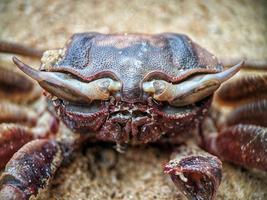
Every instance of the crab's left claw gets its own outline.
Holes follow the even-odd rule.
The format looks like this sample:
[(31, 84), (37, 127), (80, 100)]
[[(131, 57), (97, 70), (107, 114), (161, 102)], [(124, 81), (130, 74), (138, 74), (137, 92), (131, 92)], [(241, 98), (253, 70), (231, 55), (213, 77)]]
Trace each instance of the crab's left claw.
[(171, 178), (175, 184), (182, 192), (188, 199), (200, 199), (211, 200), (215, 199), (216, 193), (221, 181), (222, 162), (218, 158), (200, 150), (201, 149), (189, 149), (185, 147), (180, 147), (177, 152), (173, 153), (173, 158), (164, 168), (164, 172), (170, 174)]

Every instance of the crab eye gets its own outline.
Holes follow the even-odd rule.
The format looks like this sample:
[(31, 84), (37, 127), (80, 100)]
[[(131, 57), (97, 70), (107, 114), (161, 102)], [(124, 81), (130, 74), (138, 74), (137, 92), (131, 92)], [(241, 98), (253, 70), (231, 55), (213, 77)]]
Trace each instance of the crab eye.
[(163, 80), (154, 80), (147, 82), (143, 82), (143, 89), (144, 91), (153, 95), (153, 98), (159, 101), (168, 101), (170, 105), (177, 106), (183, 106), (191, 104), (201, 100), (210, 95), (213, 94), (222, 83), (230, 78), (239, 71), (243, 63), (244, 62), (240, 62), (240, 63), (222, 72), (214, 74), (196, 75), (183, 82), (176, 84), (171, 83)]
[(110, 78), (103, 78), (99, 79), (89, 82), (83, 82), (78, 80), (74, 78), (68, 74), (57, 72), (50, 72), (38, 71), (32, 68), (18, 60), (19, 59), (13, 58), (15, 63), (21, 70), (32, 78), (36, 80), (40, 85), (40, 86), (53, 95), (59, 98), (74, 102), (89, 102), (89, 103), (93, 100), (107, 100), (112, 92), (120, 91), (121, 87), (121, 83)]

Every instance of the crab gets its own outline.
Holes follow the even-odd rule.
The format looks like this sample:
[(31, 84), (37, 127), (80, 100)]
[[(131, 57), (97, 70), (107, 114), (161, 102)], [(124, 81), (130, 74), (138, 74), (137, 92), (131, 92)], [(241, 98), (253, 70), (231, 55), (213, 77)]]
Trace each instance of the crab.
[[(115, 34), (82, 33), (73, 35), (64, 48), (44, 51), (40, 70), (31, 67), (14, 57), (13, 60), (19, 69), (36, 81), (43, 88), (47, 106), (43, 107), (38, 103), (41, 93), (37, 86), (23, 75), (1, 67), (2, 96), (11, 101), (1, 102), (0, 154), (1, 158), (0, 167), (6, 167), (0, 178), (0, 199), (18, 199), (26, 200), (38, 194), (39, 190), (45, 188), (59, 167), (69, 160), (72, 153), (88, 141), (102, 141), (117, 144), (117, 151), (122, 151), (125, 145), (163, 144), (175, 147), (171, 159), (164, 167), (164, 172), (170, 176), (174, 183), (188, 199), (215, 199), (222, 175), (222, 159), (246, 167), (267, 171), (267, 131), (266, 127), (267, 105), (267, 75), (264, 68), (258, 73), (252, 75), (249, 71), (228, 80), (238, 72), (242, 66), (248, 66), (242, 62), (230, 67), (224, 67), (216, 57), (184, 35), (172, 33), (165, 33), (153, 35), (141, 34)], [(19, 45), (1, 42), (0, 51), (39, 57), (42, 52)], [(196, 136), (198, 145), (203, 149), (188, 147), (186, 142)], [(60, 134), (59, 127), (61, 122), (72, 131), (71, 135)], [(17, 106), (18, 102), (23, 102), (24, 106)], [(214, 95), (215, 100), (211, 110), (212, 100)]]

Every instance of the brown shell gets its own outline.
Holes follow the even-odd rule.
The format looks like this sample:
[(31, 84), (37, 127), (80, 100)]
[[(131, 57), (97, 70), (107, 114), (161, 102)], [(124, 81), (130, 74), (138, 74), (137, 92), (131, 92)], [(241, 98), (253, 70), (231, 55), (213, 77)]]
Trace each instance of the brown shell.
[(161, 78), (173, 82), (177, 82), (185, 78), (191, 74), (204, 72), (211, 73), (220, 71), (224, 68), (218, 62), (215, 56), (199, 46), (186, 36), (181, 34), (167, 33), (153, 35), (137, 34), (111, 34), (89, 33), (74, 34), (66, 47), (65, 54), (55, 63), (51, 61), (51, 66), (44, 62), (40, 70), (53, 71), (59, 71), (71, 73), (86, 81), (90, 81), (97, 78), (107, 76), (112, 77), (121, 81), (123, 86), (122, 91), (122, 96), (126, 99), (138, 99), (142, 97), (141, 82), (146, 79)]

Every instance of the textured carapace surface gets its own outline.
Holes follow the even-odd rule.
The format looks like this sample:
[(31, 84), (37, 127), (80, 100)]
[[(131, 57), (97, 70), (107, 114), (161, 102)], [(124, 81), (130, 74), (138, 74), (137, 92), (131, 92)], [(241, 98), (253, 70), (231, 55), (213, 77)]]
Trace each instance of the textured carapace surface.
[(222, 71), (223, 68), (214, 56), (204, 49), (190, 40), (187, 36), (179, 34), (167, 33), (155, 35), (135, 34), (114, 34), (82, 33), (74, 35), (68, 43), (62, 56), (56, 62), (50, 63), (43, 63), (40, 70), (47, 71), (69, 73), (81, 81), (88, 82), (100, 78), (111, 78), (120, 82), (122, 86), (121, 90), (113, 96), (113, 100), (101, 101), (96, 101), (90, 104), (79, 105), (64, 101), (58, 100), (54, 101), (55, 106), (59, 114), (68, 127), (77, 132), (97, 132), (96, 136), (98, 139), (118, 142), (121, 143), (132, 141), (135, 143), (143, 143), (158, 140), (162, 134), (171, 133), (178, 133), (189, 128), (204, 116), (210, 104), (209, 97), (194, 104), (177, 108), (158, 102), (152, 101), (148, 94), (142, 90), (142, 84), (144, 80), (159, 79), (165, 80), (174, 83), (180, 82), (193, 74), (200, 73), (214, 73)]
[(55, 65), (50, 67), (48, 71), (67, 71), (72, 73), (85, 80), (89, 81), (101, 77), (111, 76), (118, 79), (123, 83), (122, 96), (123, 100), (133, 102), (142, 100), (142, 95), (141, 84), (144, 78), (163, 78), (176, 83), (184, 77), (196, 72), (217, 72), (222, 70), (222, 66), (218, 62), (215, 56), (214, 56), (193, 42), (185, 35), (168, 33), (155, 35), (133, 34), (112, 34), (88, 33), (83, 33), (74, 35), (67, 46), (67, 51), (63, 58)]

